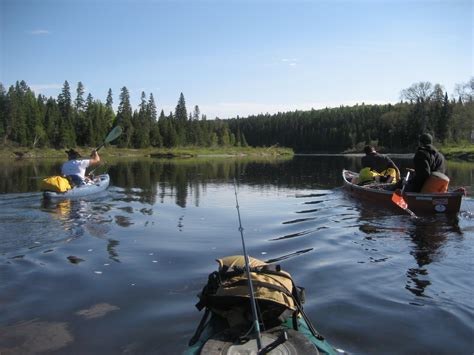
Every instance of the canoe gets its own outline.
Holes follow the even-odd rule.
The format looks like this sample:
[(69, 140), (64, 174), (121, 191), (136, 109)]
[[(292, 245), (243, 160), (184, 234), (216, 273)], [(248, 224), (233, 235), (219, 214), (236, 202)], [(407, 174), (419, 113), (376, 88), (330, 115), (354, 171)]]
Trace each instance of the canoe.
[[(278, 354), (321, 354), (332, 355), (341, 354), (342, 350), (337, 350), (320, 334), (316, 331), (303, 309), (304, 296), (298, 296), (300, 291), (304, 289), (295, 286), (288, 273), (281, 270), (279, 266), (274, 267), (269, 271), (271, 266), (251, 257), (251, 263), (258, 262), (262, 264), (251, 267), (252, 280), (259, 316), (261, 347), (266, 350), (261, 353)], [(242, 267), (224, 267), (209, 275), (209, 281), (198, 296), (200, 300), (196, 306), (199, 310), (205, 309), (204, 315), (184, 354), (190, 355), (199, 354), (257, 354), (257, 341), (253, 331), (252, 323), (249, 319), (250, 309), (247, 287), (248, 280)], [(295, 305), (294, 309), (286, 308), (284, 313), (279, 314), (281, 305), (273, 301), (279, 297), (271, 295), (266, 300), (263, 295), (269, 290), (273, 292), (288, 291), (287, 284), (276, 282), (273, 288), (268, 286), (269, 278), (277, 278), (282, 273), (289, 276), (292, 292), (286, 295), (293, 299), (289, 304)], [(247, 292), (237, 296), (239, 287)], [(243, 256), (232, 256), (220, 260), (232, 258), (243, 258)], [(266, 279), (254, 279), (260, 274)], [(223, 288), (222, 284), (226, 284), (227, 289)], [(262, 291), (266, 286), (267, 290)], [(280, 315), (285, 314), (286, 318)]]
[[(403, 196), (408, 205), (409, 209), (418, 215), (443, 214), (455, 214), (459, 212), (461, 204), (462, 198), (465, 194), (464, 189), (443, 193), (420, 193), (406, 192)], [(353, 179), (358, 177), (358, 173), (347, 170), (343, 170), (342, 175), (344, 183), (344, 188), (349, 194), (355, 198), (369, 202), (374, 206), (386, 208), (401, 212), (403, 210), (395, 204), (392, 200), (393, 191), (384, 189), (389, 186), (385, 184), (372, 184), (360, 186), (351, 182)]]
[(104, 174), (96, 176), (92, 181), (91, 180), (88, 184), (77, 186), (63, 193), (59, 192), (45, 191), (43, 193), (44, 199), (49, 199), (76, 198), (96, 194), (105, 190), (106, 190), (110, 182), (110, 178), (108, 174)]

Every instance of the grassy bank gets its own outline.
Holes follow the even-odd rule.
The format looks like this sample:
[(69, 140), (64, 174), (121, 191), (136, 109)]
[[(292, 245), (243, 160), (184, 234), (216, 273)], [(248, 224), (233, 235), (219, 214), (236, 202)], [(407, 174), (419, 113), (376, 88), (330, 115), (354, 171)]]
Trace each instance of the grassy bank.
[[(213, 148), (187, 147), (164, 149), (149, 148), (143, 149), (125, 149), (112, 146), (107, 146), (100, 151), (100, 155), (104, 157), (145, 157), (168, 158), (185, 158), (205, 156), (240, 156), (263, 157), (290, 157), (294, 154), (292, 149), (288, 148), (272, 146), (273, 147), (260, 147), (256, 148), (248, 147), (221, 147)], [(27, 159), (50, 158), (66, 158), (65, 148), (60, 150), (45, 148), (39, 149), (17, 148), (2, 148), (0, 151), (0, 159), (15, 159), (20, 158)], [(87, 157), (91, 152), (93, 148), (81, 147), (76, 149), (83, 157)]]
[[(148, 148), (144, 149), (128, 149), (118, 148), (114, 146), (107, 146), (100, 151), (100, 155), (104, 157), (145, 157), (168, 158), (188, 158), (205, 156), (209, 157), (218, 156), (226, 157), (231, 156), (268, 157), (291, 157), (295, 154), (291, 148), (287, 148), (274, 146), (270, 147), (219, 147), (213, 148), (191, 147), (185, 147), (165, 149)], [(0, 152), (0, 159), (10, 159), (23, 158), (27, 159), (48, 158), (66, 158), (65, 149), (56, 150), (47, 148), (37, 149), (1, 147)], [(468, 144), (455, 146), (438, 146), (439, 150), (443, 153), (448, 160), (474, 161), (474, 145)], [(86, 148), (82, 147), (77, 149), (83, 157), (87, 157), (94, 148)], [(355, 153), (361, 153), (359, 150)], [(347, 151), (343, 153), (351, 153)]]
[(444, 155), (448, 160), (459, 160), (474, 161), (474, 144), (464, 144), (466, 145), (452, 146), (442, 146), (438, 148)]

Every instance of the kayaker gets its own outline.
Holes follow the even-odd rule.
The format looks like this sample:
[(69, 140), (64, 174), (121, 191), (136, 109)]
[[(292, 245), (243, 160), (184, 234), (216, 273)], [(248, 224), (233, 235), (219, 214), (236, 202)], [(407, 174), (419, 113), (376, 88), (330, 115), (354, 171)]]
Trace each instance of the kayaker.
[(400, 180), (400, 171), (396, 165), (388, 156), (378, 153), (373, 146), (367, 145), (364, 149), (365, 156), (361, 158), (362, 168), (359, 175), (359, 184), (368, 182), (375, 179), (381, 182), (390, 183), (395, 182)]
[(80, 185), (85, 184), (86, 178), (85, 174), (88, 167), (93, 165), (97, 165), (100, 161), (100, 157), (95, 149), (92, 151), (90, 159), (80, 159), (81, 155), (73, 149), (68, 149), (70, 150), (65, 151), (68, 155), (68, 161), (62, 165), (62, 175), (66, 177), (72, 184), (77, 186)]
[(446, 170), (444, 157), (433, 145), (433, 138), (431, 134), (427, 133), (422, 133), (419, 138), (419, 145), (413, 159), (415, 171), (414, 177), (410, 179), (406, 187), (406, 191), (411, 192), (420, 192), (428, 178), (434, 173), (437, 172), (444, 175)]

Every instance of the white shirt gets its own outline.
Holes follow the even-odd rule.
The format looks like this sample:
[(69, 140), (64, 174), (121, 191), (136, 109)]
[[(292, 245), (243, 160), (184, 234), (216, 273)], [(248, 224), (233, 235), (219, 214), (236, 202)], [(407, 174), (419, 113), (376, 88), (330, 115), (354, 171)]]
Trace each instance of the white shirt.
[(85, 177), (86, 168), (90, 166), (90, 161), (89, 159), (86, 159), (82, 160), (70, 160), (66, 162), (62, 165), (62, 174), (66, 176), (69, 175), (77, 175), (84, 179)]

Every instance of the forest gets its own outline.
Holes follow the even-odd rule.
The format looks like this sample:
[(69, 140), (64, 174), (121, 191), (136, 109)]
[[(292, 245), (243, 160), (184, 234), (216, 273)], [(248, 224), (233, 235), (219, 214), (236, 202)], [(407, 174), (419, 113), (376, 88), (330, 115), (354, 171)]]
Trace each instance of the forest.
[(434, 136), (436, 144), (447, 145), (462, 145), (474, 143), (474, 77), (466, 83), (456, 84), (456, 97), (450, 98), (441, 85), (428, 82), (417, 83), (401, 91), (401, 100), (398, 104), (341, 106), (337, 108), (327, 108), (318, 110), (300, 111), (272, 114), (264, 114), (229, 120), (229, 126), (232, 132), (241, 132), (250, 146), (268, 146), (276, 144), (292, 148), (296, 153), (361, 151), (364, 145), (372, 144), (383, 150), (393, 152), (410, 152), (418, 145), (418, 136), (424, 132), (429, 132)]
[(112, 89), (108, 90), (105, 104), (86, 93), (82, 82), (78, 82), (74, 98), (67, 80), (57, 98), (36, 95), (24, 81), (17, 82), (7, 90), (0, 82), (0, 145), (36, 148), (57, 148), (99, 145), (113, 126), (120, 125), (124, 132), (117, 142), (118, 146), (124, 148), (150, 148), (240, 146), (280, 146), (292, 148), (296, 153), (360, 151), (365, 144), (373, 144), (386, 151), (405, 152), (416, 146), (419, 134), (426, 131), (432, 133), (437, 143), (444, 145), (459, 145), (472, 143), (474, 138), (474, 77), (467, 82), (457, 84), (455, 97), (450, 98), (441, 85), (428, 82), (419, 82), (401, 91), (401, 101), (395, 104), (342, 106), (335, 108), (256, 115), (243, 118), (209, 119), (195, 106), (192, 113), (188, 113), (183, 92), (179, 97), (175, 110), (166, 115), (162, 109), (159, 116), (153, 95), (142, 92), (139, 107), (132, 109), (128, 88), (124, 87), (120, 91), (118, 108), (114, 112)]
[(86, 98), (83, 82), (78, 82), (75, 98), (72, 97), (70, 85), (66, 80), (57, 99), (51, 97), (47, 98), (41, 94), (37, 96), (23, 80), (10, 87), (7, 92), (1, 83), (0, 86), (0, 144), (4, 146), (15, 146), (35, 148), (57, 148), (84, 146), (90, 147), (99, 145), (113, 126), (120, 125), (123, 129), (123, 134), (115, 143), (121, 148), (143, 148), (154, 147), (165, 148), (189, 146), (210, 147), (220, 146), (247, 145), (243, 137), (231, 134), (227, 122), (220, 120), (207, 120), (206, 116), (201, 114), (198, 106), (188, 115), (184, 96), (181, 92), (175, 111), (166, 115), (162, 110), (158, 117), (155, 101), (152, 93), (148, 97), (142, 91), (139, 107), (135, 110), (131, 107), (129, 90), (125, 87), (120, 90), (118, 109), (114, 112), (112, 90), (109, 88), (105, 104), (88, 94)]

